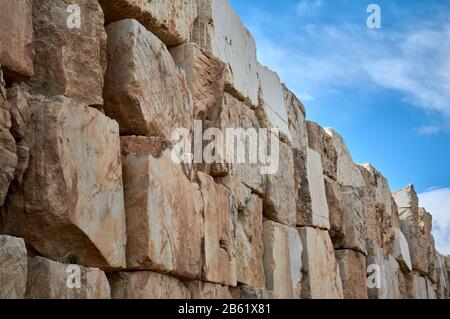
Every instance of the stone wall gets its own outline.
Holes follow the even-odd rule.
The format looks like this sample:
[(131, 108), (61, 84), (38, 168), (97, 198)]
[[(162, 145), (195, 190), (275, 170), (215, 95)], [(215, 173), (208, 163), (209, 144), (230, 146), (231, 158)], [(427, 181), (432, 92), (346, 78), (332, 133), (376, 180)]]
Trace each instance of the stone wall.
[[(436, 252), (431, 231), (432, 216), (420, 207), (413, 185), (392, 194), (387, 179), (369, 164), (359, 165), (354, 163), (342, 137), (335, 131), (306, 120), (305, 106), (281, 81), (277, 74), (257, 61), (255, 41), (226, 0), (181, 0), (167, 1), (121, 0), (26, 0), (0, 1), (0, 287), (0, 298), (327, 298), (335, 299), (449, 298), (450, 258)], [(171, 133), (178, 128), (186, 128), (188, 136), (194, 136), (200, 120), (202, 134), (213, 128), (269, 129), (272, 135), (277, 128), (278, 169), (270, 174), (263, 174), (260, 162), (177, 164), (172, 155), (175, 148)], [(79, 27), (69, 27), (79, 12), (81, 20)]]

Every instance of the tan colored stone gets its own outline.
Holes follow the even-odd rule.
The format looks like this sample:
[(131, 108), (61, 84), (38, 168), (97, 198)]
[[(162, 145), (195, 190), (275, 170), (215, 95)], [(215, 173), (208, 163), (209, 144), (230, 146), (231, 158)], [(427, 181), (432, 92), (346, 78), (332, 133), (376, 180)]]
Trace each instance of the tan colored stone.
[(185, 72), (188, 85), (192, 93), (194, 101), (194, 118), (200, 118), (212, 108), (220, 108), (222, 102), (224, 90), (224, 80), (225, 64), (219, 60), (215, 58), (205, 50), (201, 49), (196, 43), (187, 43), (169, 49), (177, 66)]
[(285, 103), (288, 115), (289, 129), (291, 137), (292, 148), (295, 149), (305, 151), (308, 146), (308, 133), (305, 120), (306, 114), (305, 108), (301, 101), (296, 97), (294, 93), (287, 88), (283, 83), (282, 85), (285, 99)]
[(218, 284), (211, 283), (198, 281), (186, 283), (192, 295), (192, 299), (233, 299), (229, 289), (229, 287)]
[(55, 260), (73, 262), (92, 267), (117, 268), (125, 266), (125, 246), (126, 242), (125, 213), (123, 197), (119, 131), (117, 123), (96, 110), (67, 98), (58, 97), (50, 99), (36, 98), (30, 101), (32, 116), (31, 134), (33, 138), (30, 147), (30, 166), (23, 179), (24, 187), (9, 196), (6, 211), (2, 213), (0, 225), (5, 233), (24, 237), (27, 244), (42, 255)]
[(274, 221), (290, 226), (295, 226), (297, 217), (296, 214), (296, 208), (294, 170), (294, 166), (292, 149), (286, 144), (282, 142), (279, 142), (279, 167), (275, 174), (270, 174), (266, 175), (264, 203), (264, 216)]
[(302, 288), (302, 298), (307, 299), (341, 299), (344, 297), (342, 284), (331, 240), (327, 231), (309, 227), (298, 228), (303, 247), (302, 259), (304, 276)]
[(206, 281), (231, 286), (237, 286), (236, 259), (236, 218), (235, 213), (232, 208), (231, 195), (230, 191), (224, 186), (215, 182), (213, 178), (199, 171), (198, 178), (203, 199), (204, 211), (203, 210), (204, 222), (204, 242), (203, 279)]
[(31, 120), (31, 111), (28, 102), (28, 97), (27, 93), (24, 88), (16, 84), (15, 83), (12, 87), (7, 90), (7, 95), (8, 101), (11, 106), (11, 134), (17, 139), (25, 139), (29, 133), (29, 128)]
[(409, 246), (407, 241), (400, 229), (392, 227), (394, 228), (389, 229), (393, 236), (393, 240), (390, 249), (390, 253), (398, 262), (403, 272), (410, 272), (412, 269), (412, 264), (411, 262)]
[(449, 280), (448, 273), (445, 268), (445, 258), (442, 254), (436, 253), (436, 259), (437, 281), (436, 290), (437, 298), (440, 299), (446, 299), (449, 295)]
[(0, 235), (0, 299), (23, 299), (25, 295), (27, 279), (27, 252), (24, 241), (23, 239), (2, 235)]
[(408, 275), (408, 284), (409, 298), (412, 299), (428, 299), (427, 284), (426, 279), (415, 272), (413, 272)]
[(151, 151), (155, 139), (143, 137), (121, 137), (121, 143), (127, 154), (123, 158), (123, 177), (128, 238), (127, 243), (127, 269), (149, 270), (166, 273), (170, 273), (174, 276), (191, 279), (201, 279), (202, 261), (203, 220), (201, 207), (197, 207), (197, 203), (202, 201), (200, 192), (194, 188), (183, 173), (181, 166), (174, 163), (171, 158), (170, 148), (161, 154)]
[(105, 13), (105, 19), (108, 24), (119, 20), (128, 19), (136, 19), (150, 31), (158, 37), (168, 46), (174, 46), (189, 41), (194, 22), (198, 17), (198, 6), (196, 0), (174, 0), (170, 1), (162, 0), (154, 0), (150, 1), (144, 0), (99, 0), (100, 3)]
[(327, 201), (329, 210), (330, 228), (330, 236), (333, 242), (341, 242), (345, 236), (346, 226), (346, 222), (345, 218), (343, 202), (341, 190), (341, 186), (335, 181), (324, 175), (325, 188)]
[[(106, 34), (104, 28), (104, 19), (102, 9), (96, 0), (63, 0), (59, 1), (49, 0), (33, 1), (34, 46), (36, 53), (34, 61), (34, 76), (31, 80), (32, 93), (41, 94), (48, 96), (62, 95), (90, 105), (103, 105), (102, 95), (104, 79), (106, 68)], [(68, 7), (72, 4), (79, 5), (82, 19), (80, 28), (69, 28), (70, 14)]]
[(302, 292), (302, 244), (297, 230), (268, 220), (264, 221), (264, 264), (266, 283), (266, 289), (273, 291), (273, 297), (277, 299), (299, 299)]
[(337, 250), (335, 253), (339, 268), (340, 276), (342, 283), (343, 291), (345, 299), (368, 299), (366, 277), (366, 257), (362, 253), (351, 250)]
[(274, 299), (272, 291), (266, 289), (256, 288), (249, 286), (243, 285), (241, 285), (235, 288), (231, 288), (230, 291), (234, 299), (254, 300), (261, 299)]
[(197, 43), (222, 61), (227, 65), (226, 74), (226, 91), (236, 97), (250, 105), (256, 107), (258, 104), (258, 93), (259, 89), (258, 72), (258, 65), (256, 55), (256, 45), (255, 41), (227, 0), (198, 0), (199, 10), (199, 17), (194, 26), (192, 34), (192, 42)]
[(236, 257), (237, 279), (238, 283), (245, 284), (257, 288), (265, 288), (265, 280), (263, 262), (263, 254), (264, 250), (263, 239), (263, 202), (258, 196), (252, 195), (246, 204), (245, 208), (238, 211), (236, 243)]
[(5, 69), (6, 76), (11, 79), (19, 80), (25, 77), (31, 77), (33, 74), (33, 59), (34, 55), (33, 42), (33, 31), (32, 0), (18, 0), (16, 1), (0, 1), (0, 21), (2, 21), (2, 28), (0, 28), (0, 63)]
[(308, 140), (309, 147), (320, 154), (321, 159), (323, 167), (323, 173), (328, 177), (333, 180), (337, 180), (337, 161), (338, 155), (333, 143), (332, 138), (326, 133), (324, 129), (314, 122), (306, 121), (307, 132)]
[(135, 20), (123, 20), (107, 26), (108, 42), (108, 69), (106, 73), (104, 95), (105, 103), (104, 108), (107, 115), (118, 121), (121, 134), (129, 135), (133, 134), (151, 136), (157, 136), (169, 140), (175, 128), (183, 128), (192, 129), (193, 107), (192, 97), (184, 76), (175, 64), (171, 55), (163, 43), (156, 37)]
[(110, 275), (109, 280), (111, 287), (111, 293), (112, 299), (191, 299), (191, 294), (190, 292), (184, 283), (173, 277), (148, 271), (138, 271), (136, 272), (118, 272)]
[[(69, 265), (60, 263), (41, 257), (31, 257), (28, 261), (28, 277), (26, 295), (26, 299), (110, 299), (111, 295), (108, 280), (104, 272), (96, 268), (87, 268), (75, 265)], [(80, 287), (76, 287), (78, 274), (80, 277)]]

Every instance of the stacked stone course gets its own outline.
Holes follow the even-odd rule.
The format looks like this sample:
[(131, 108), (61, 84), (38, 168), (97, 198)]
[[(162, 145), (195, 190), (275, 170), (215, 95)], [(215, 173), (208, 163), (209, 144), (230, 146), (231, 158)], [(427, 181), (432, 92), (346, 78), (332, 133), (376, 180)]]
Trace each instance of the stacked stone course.
[[(281, 81), (277, 74), (257, 61), (255, 41), (227, 0), (18, 0), (14, 1), (0, 0), (0, 267), (0, 298), (135, 298), (148, 299), (171, 298), (224, 298), (245, 299), (290, 298), (364, 299), (449, 298), (450, 258), (436, 252), (431, 229), (433, 217), (420, 206), (413, 185), (391, 194), (387, 179), (369, 164), (359, 165), (354, 162), (342, 137), (335, 131), (306, 120), (306, 111), (301, 101)], [(171, 156), (174, 145), (170, 135), (177, 128), (186, 128), (192, 137), (196, 121), (202, 121), (204, 133), (208, 128), (279, 129), (279, 168), (275, 174), (261, 174), (261, 163), (206, 164), (176, 165)], [(79, 5), (81, 17), (80, 28), (69, 28), (67, 6)], [(73, 278), (70, 265), (79, 265), (80, 286), (74, 288), (69, 283)]]

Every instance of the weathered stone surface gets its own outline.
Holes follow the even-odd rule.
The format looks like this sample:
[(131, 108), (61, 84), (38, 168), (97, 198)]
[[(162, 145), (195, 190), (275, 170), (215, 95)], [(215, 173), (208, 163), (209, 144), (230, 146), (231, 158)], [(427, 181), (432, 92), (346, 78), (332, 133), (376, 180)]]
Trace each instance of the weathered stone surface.
[(323, 171), (320, 156), (320, 154), (309, 148), (307, 150), (307, 176), (311, 201), (311, 214), (297, 214), (297, 225), (304, 226), (311, 226), (329, 230), (330, 228), (329, 211), (328, 206), (324, 181)]
[(127, 244), (127, 268), (132, 269), (149, 270), (166, 273), (170, 273), (178, 277), (193, 279), (201, 279), (203, 227), (202, 207), (196, 204), (202, 201), (200, 192), (194, 188), (184, 174), (181, 166), (174, 163), (171, 158), (170, 148), (161, 154), (151, 150), (157, 148), (155, 139), (144, 137), (121, 137), (121, 143), (127, 155), (123, 156), (123, 178), (128, 239)]
[(255, 107), (258, 105), (258, 93), (259, 89), (258, 72), (258, 65), (256, 55), (256, 44), (251, 34), (245, 27), (227, 0), (198, 0), (199, 8), (199, 17), (194, 26), (192, 37), (192, 41), (211, 52), (227, 65), (226, 76), (226, 91)]
[(345, 235), (346, 225), (342, 195), (341, 190), (341, 186), (335, 181), (326, 176), (324, 176), (325, 189), (328, 207), (329, 211), (330, 229), (329, 233), (333, 243), (341, 241)]
[(232, 208), (231, 192), (224, 186), (215, 182), (213, 178), (199, 171), (198, 178), (203, 199), (204, 212), (203, 210), (205, 235), (204, 236), (203, 267), (203, 279), (209, 282), (221, 284), (229, 286), (237, 286), (236, 260), (236, 218), (235, 213)]
[(33, 31), (32, 0), (18, 0), (16, 1), (0, 1), (0, 20), (4, 27), (0, 28), (0, 63), (5, 69), (5, 75), (9, 78), (17, 80), (25, 77), (29, 77), (33, 75), (33, 59), (34, 55), (33, 44)]
[(309, 227), (298, 228), (303, 247), (302, 259), (303, 267), (303, 272), (304, 277), (302, 287), (302, 298), (311, 299), (343, 299), (343, 289), (332, 243), (327, 231)]
[(356, 188), (351, 186), (342, 187), (342, 202), (344, 214), (343, 219), (343, 237), (335, 237), (334, 246), (337, 249), (354, 249), (366, 255), (367, 253), (366, 245), (367, 233), (366, 219), (364, 203), (364, 188), (360, 187)]
[(283, 88), (278, 74), (267, 67), (263, 66), (258, 63), (258, 75), (260, 87), (260, 94), (257, 115), (263, 127), (270, 129), (274, 128), (279, 130), (280, 133), (287, 136), (290, 141), (291, 137), (289, 127), (288, 111), (285, 102), (285, 97)]
[[(28, 259), (28, 277), (26, 295), (26, 299), (110, 299), (111, 295), (108, 280), (104, 272), (96, 268), (89, 268), (73, 265), (69, 269), (69, 265), (60, 263), (41, 257), (33, 257)], [(76, 275), (80, 274), (80, 286), (76, 288), (77, 282)]]
[(302, 292), (302, 257), (303, 247), (297, 230), (268, 220), (264, 221), (264, 265), (267, 289), (273, 291), (273, 297), (279, 299), (299, 299)]
[(244, 209), (238, 210), (238, 214), (236, 234), (236, 257), (237, 279), (238, 283), (245, 284), (257, 288), (265, 288), (265, 280), (263, 262), (263, 254), (264, 250), (263, 237), (263, 204), (262, 199), (255, 195), (251, 195)]
[(148, 271), (138, 271), (136, 272), (118, 272), (110, 275), (109, 280), (111, 287), (111, 293), (112, 299), (191, 299), (191, 294), (185, 284), (177, 279), (169, 276)]
[(0, 235), (0, 299), (23, 299), (25, 296), (27, 277), (27, 252), (24, 240), (22, 239), (8, 236)]
[(334, 146), (332, 138), (326, 133), (324, 129), (314, 122), (306, 121), (307, 133), (309, 147), (320, 154), (321, 159), (323, 168), (323, 173), (328, 177), (333, 180), (337, 180), (337, 161), (338, 155), (336, 150)]
[(415, 272), (413, 272), (408, 275), (408, 286), (409, 298), (412, 299), (428, 299), (427, 284), (426, 279)]
[(427, 292), (427, 299), (437, 299), (437, 296), (432, 283), (428, 277), (426, 277), (425, 280), (426, 280)]
[(410, 256), (410, 252), (408, 243), (404, 235), (399, 228), (391, 228), (390, 231), (393, 237), (393, 240), (390, 249), (390, 253), (398, 262), (403, 272), (410, 272), (412, 269), (412, 265)]
[(257, 299), (273, 299), (273, 295), (272, 291), (265, 289), (256, 288), (249, 286), (245, 285), (241, 285), (235, 288), (231, 288), (230, 291), (234, 299), (256, 300)]
[(335, 251), (336, 258), (339, 266), (339, 271), (343, 289), (344, 297), (346, 299), (368, 299), (366, 277), (366, 257), (362, 253), (347, 249), (345, 250), (339, 250)]
[(399, 265), (395, 258), (389, 255), (385, 260), (383, 265), (382, 272), (382, 278), (385, 278), (382, 282), (382, 286), (385, 285), (386, 289), (386, 297), (380, 299), (402, 299), (401, 295), (399, 281), (399, 276), (400, 270)]
[(198, 281), (196, 281), (187, 283), (187, 286), (191, 293), (193, 299), (233, 299), (230, 291), (229, 287), (218, 284), (211, 283)]
[(104, 97), (105, 101), (104, 110), (107, 115), (118, 121), (121, 134), (156, 136), (166, 139), (170, 139), (174, 129), (179, 128), (192, 129), (193, 107), (193, 101), (183, 73), (179, 70), (165, 45), (156, 37), (135, 20), (124, 20), (107, 25), (108, 43), (108, 67), (105, 78)]
[(225, 64), (216, 58), (212, 56), (212, 54), (201, 48), (195, 43), (187, 43), (171, 48), (170, 52), (177, 66), (185, 72), (188, 85), (192, 93), (194, 101), (194, 117), (199, 118), (211, 108), (220, 108), (223, 97), (225, 81)]
[(446, 299), (449, 295), (449, 278), (448, 273), (445, 267), (445, 256), (442, 255), (438, 253), (436, 255), (436, 259), (437, 281), (436, 290), (437, 298), (440, 299)]
[[(60, 1), (48, 0), (33, 1), (33, 8), (34, 46), (36, 53), (34, 61), (34, 76), (30, 82), (33, 88), (32, 93), (41, 94), (48, 96), (62, 95), (90, 105), (103, 105), (102, 95), (104, 76), (106, 69), (106, 34), (104, 28), (104, 19), (102, 10), (97, 1), (89, 0), (64, 0)], [(72, 22), (68, 8), (72, 4), (80, 5), (81, 23), (80, 28), (70, 28)]]
[(349, 151), (342, 137), (334, 130), (329, 128), (324, 128), (325, 132), (332, 138), (333, 144), (337, 153), (337, 180), (341, 185), (345, 186), (349, 186), (360, 187), (364, 186), (364, 181), (360, 171), (354, 163)]
[(294, 93), (287, 88), (283, 83), (282, 85), (284, 93), (285, 103), (288, 115), (289, 129), (290, 131), (292, 148), (299, 150), (305, 151), (308, 146), (308, 133), (305, 120), (306, 114), (305, 108), (301, 101), (296, 97)]
[(197, 0), (176, 0), (172, 1), (158, 0), (147, 1), (145, 0), (99, 0), (100, 3), (105, 13), (105, 19), (108, 24), (119, 20), (128, 19), (136, 19), (150, 31), (157, 36), (168, 46), (173, 46), (189, 41), (194, 22), (198, 17), (198, 7)]
[(95, 109), (63, 97), (48, 99), (37, 98), (30, 100), (32, 114), (31, 133), (33, 138), (30, 148), (30, 165), (23, 178), (23, 188), (11, 194), (5, 210), (0, 217), (0, 227), (5, 233), (25, 238), (27, 244), (42, 255), (55, 260), (74, 262), (87, 266), (111, 268), (119, 268), (125, 266), (125, 251), (126, 237), (119, 135), (118, 124)]
[(11, 107), (9, 103), (6, 99), (6, 91), (4, 88), (3, 77), (0, 70), (0, 152), (0, 206), (2, 206), (6, 197), (10, 185), (14, 178), (14, 175), (17, 164), (16, 145), (13, 137), (10, 132), (11, 124), (12, 126), (10, 113)]
[(290, 226), (295, 226), (297, 217), (296, 214), (296, 208), (294, 170), (294, 166), (292, 149), (286, 144), (282, 142), (279, 142), (279, 167), (275, 174), (270, 174), (266, 175), (265, 193), (264, 200), (264, 216), (272, 220)]

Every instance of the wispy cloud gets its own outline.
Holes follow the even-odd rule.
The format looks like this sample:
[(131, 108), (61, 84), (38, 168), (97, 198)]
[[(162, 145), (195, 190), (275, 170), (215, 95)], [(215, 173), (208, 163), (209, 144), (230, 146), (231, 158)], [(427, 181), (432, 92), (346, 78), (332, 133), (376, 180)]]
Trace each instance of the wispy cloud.
[(321, 1), (323, 0), (302, 0), (297, 4), (296, 11), (298, 15), (310, 14), (312, 13), (319, 8), (322, 7), (323, 2)]
[(433, 232), (435, 239), (437, 248), (441, 253), (450, 254), (450, 188), (442, 188), (433, 190), (420, 194), (419, 195), (420, 205), (426, 208), (433, 216)]
[(431, 136), (439, 134), (440, 130), (441, 129), (437, 126), (423, 126), (419, 128), (418, 131), (419, 134), (425, 136)]

